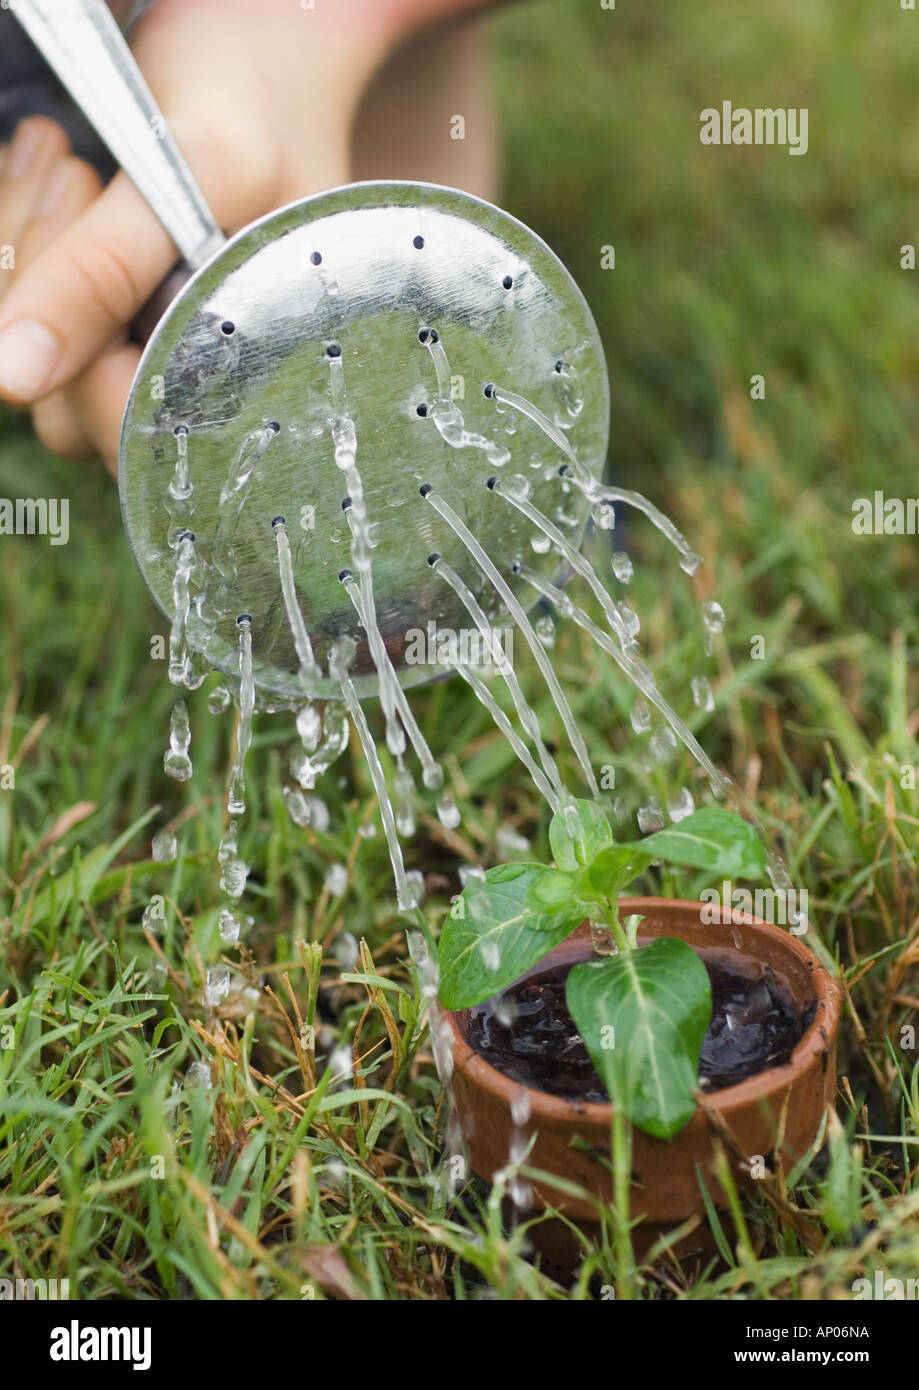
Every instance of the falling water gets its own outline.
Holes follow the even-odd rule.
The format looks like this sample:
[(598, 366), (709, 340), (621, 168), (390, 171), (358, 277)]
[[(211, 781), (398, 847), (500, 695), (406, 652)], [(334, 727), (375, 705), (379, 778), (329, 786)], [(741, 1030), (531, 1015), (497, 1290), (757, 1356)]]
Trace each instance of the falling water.
[(306, 692), (311, 693), (319, 673), (311, 642), (296, 596), (290, 545), (284, 516), (277, 516), (271, 522), (276, 541), (281, 587), (286, 613), (299, 663), (301, 679)]
[(493, 631), (483, 610), (466, 584), (438, 553), (434, 553), (428, 557), (428, 562), (438, 575), (447, 582), (460, 599), (486, 641), (493, 650), (494, 661), (506, 685), (522, 726), (534, 744), (546, 775), (556, 790), (561, 788), (561, 778), (556, 764), (544, 743), (536, 714), (525, 698), (513, 667), (507, 657), (500, 642), (492, 642)]
[[(689, 729), (658, 691), (652, 675), (646, 663), (634, 660), (626, 651), (634, 646), (634, 640), (624, 626), (621, 614), (590, 564), (564, 537), (560, 531), (526, 498), (503, 487), (497, 479), (489, 479), (490, 489), (517, 508), (552, 540), (579, 575), (585, 579), (600, 603), (611, 627), (621, 639), (619, 648), (584, 612), (565, 597), (565, 610), (612, 657), (633, 683), (658, 710), (684, 745), (690, 751), (707, 773), (714, 789), (722, 795), (729, 796), (733, 787), (730, 780), (715, 767)], [(521, 565), (516, 567), (525, 578), (555, 603), (561, 591)]]
[(312, 704), (308, 704), (300, 709), (297, 713), (295, 723), (304, 750), (307, 754), (315, 752), (319, 745), (323, 730), (322, 720), (318, 712)]
[(492, 440), (466, 429), (463, 414), (453, 398), (450, 366), (438, 331), (432, 328), (423, 328), (419, 333), (419, 340), (427, 347), (432, 359), (437, 379), (438, 397), (429, 410), (429, 415), (445, 442), (457, 450), (470, 447), (483, 451), (492, 467), (502, 467), (511, 457), (509, 449)]
[[(433, 757), (429, 746), (418, 725), (384, 645), (381, 658), (387, 669), (387, 680), (394, 699), (394, 704), (422, 767), (422, 778), (426, 787), (434, 791), (443, 786), (444, 778), (443, 770)], [(345, 568), (339, 577), (351, 600), (366, 632), (369, 617), (366, 613), (363, 595), (350, 571)]]
[(244, 814), (246, 808), (244, 762), (250, 746), (255, 699), (252, 652), (251, 616), (243, 613), (237, 620), (239, 635), (239, 664), (240, 686), (239, 701), (240, 711), (235, 758), (229, 781), (227, 808), (230, 815)]
[(573, 467), (580, 472), (587, 471), (582, 468), (573, 448), (563, 432), (540, 411), (536, 406), (514, 391), (489, 383), (484, 388), (485, 397), (503, 405), (509, 406), (529, 418), (556, 446), (570, 461)]
[(151, 856), (155, 862), (169, 864), (175, 861), (178, 849), (177, 837), (170, 832), (163, 830), (155, 834), (151, 843)]
[(387, 744), (393, 756), (401, 756), (405, 750), (405, 732), (396, 715), (398, 682), (389, 661), (378, 623), (373, 588), (369, 526), (361, 476), (356, 463), (357, 439), (354, 423), (348, 411), (340, 345), (333, 344), (327, 349), (334, 414), (332, 429), (335, 464), (345, 476), (351, 525), (351, 560), (357, 573), (361, 597), (361, 617), (378, 677), (379, 693), (385, 721)]
[(671, 520), (643, 495), (632, 490), (617, 488), (601, 483), (582, 465), (568, 439), (537, 407), (516, 392), (490, 383), (483, 390), (487, 397), (516, 409), (529, 418), (566, 457), (571, 467), (558, 470), (561, 476), (570, 479), (594, 506), (622, 502), (643, 513), (679, 551), (681, 567), (689, 574), (694, 574), (701, 564), (701, 559)]
[(169, 748), (164, 757), (164, 769), (167, 775), (177, 781), (188, 781), (192, 775), (192, 763), (188, 752), (191, 736), (187, 707), (184, 700), (178, 700), (173, 708), (170, 720), (170, 739)]
[[(326, 706), (323, 723), (324, 736), (315, 751), (294, 755), (291, 760), (291, 772), (304, 790), (313, 790), (318, 777), (325, 773), (344, 751), (349, 742), (350, 728), (347, 716)], [(308, 741), (312, 742), (313, 734), (311, 730)]]
[(175, 528), (169, 539), (169, 544), (174, 548), (184, 531), (189, 529), (195, 507), (193, 496), (194, 489), (190, 479), (188, 459), (188, 430), (185, 425), (176, 426), (175, 432), (177, 455), (174, 471), (167, 489), (167, 497), (164, 505), (170, 515)]
[(553, 811), (557, 811), (560, 805), (559, 798), (555, 790), (537, 766), (529, 750), (514, 728), (507, 716), (497, 703), (486, 685), (469, 667), (457, 662), (452, 664), (452, 668), (465, 680), (488, 712), (530, 774), (535, 784)]
[[(564, 604), (564, 612), (583, 628), (602, 649), (609, 654), (651, 704), (655, 706), (670, 725), (677, 737), (705, 770), (715, 791), (729, 798), (734, 784), (712, 763), (692, 733), (659, 692), (645, 664), (636, 662), (624, 654), (609, 635), (596, 625), (590, 617), (552, 584), (523, 564), (514, 567), (520, 575), (554, 604)], [(640, 727), (645, 725), (645, 717), (642, 713)], [(635, 723), (633, 710), (633, 728)]]
[(407, 880), (398, 835), (394, 811), (389, 796), (384, 772), (361, 705), (349, 675), (349, 668), (356, 649), (353, 639), (343, 636), (333, 643), (330, 655), (330, 676), (340, 684), (343, 697), (360, 738), (377, 798), (395, 880), (398, 906), (405, 912), (416, 905), (416, 899)]
[(293, 823), (301, 827), (305, 827), (311, 824), (311, 814), (309, 805), (302, 791), (285, 785), (282, 789), (282, 793), (288, 814)]
[(187, 683), (190, 671), (190, 660), (186, 637), (186, 629), (190, 604), (190, 580), (195, 561), (195, 535), (184, 529), (177, 538), (175, 574), (173, 580), (173, 615), (169, 640), (169, 656), (168, 675), (171, 683), (178, 685)]
[(723, 631), (725, 620), (724, 610), (716, 601), (711, 600), (702, 604), (701, 609), (702, 619), (705, 636), (705, 649), (707, 656), (712, 654), (714, 636)]
[(208, 709), (211, 714), (218, 715), (225, 713), (229, 707), (232, 699), (231, 692), (224, 683), (220, 683), (210, 691), (207, 701)]
[(206, 592), (203, 613), (221, 617), (227, 613), (233, 598), (233, 588), (238, 576), (234, 547), (235, 536), (240, 517), (247, 498), (253, 474), (263, 454), (279, 432), (279, 426), (275, 421), (248, 433), (234, 459), (220, 493), (217, 518), (210, 560), (220, 579), (215, 589)]
[(599, 800), (599, 791), (583, 738), (577, 726), (571, 709), (543, 647), (520, 603), (476, 538), (451, 507), (435, 493), (431, 484), (424, 484), (420, 493), (448, 524), (462, 542), (491, 582), (511, 613), (532, 651), (549, 689), (592, 795)]
[(218, 919), (218, 927), (221, 938), (224, 944), (230, 946), (235, 945), (239, 942), (241, 933), (241, 922), (238, 914), (227, 907), (220, 911)]
[(691, 687), (694, 705), (706, 712), (712, 712), (715, 707), (714, 695), (709, 680), (703, 676), (698, 675), (692, 678)]
[(409, 838), (414, 835), (416, 829), (415, 808), (415, 786), (413, 777), (402, 759), (398, 759), (394, 780), (395, 810), (398, 833), (404, 838)]
[(633, 577), (633, 563), (629, 555), (623, 551), (617, 551), (612, 554), (611, 565), (614, 576), (619, 582), (626, 584), (630, 582)]

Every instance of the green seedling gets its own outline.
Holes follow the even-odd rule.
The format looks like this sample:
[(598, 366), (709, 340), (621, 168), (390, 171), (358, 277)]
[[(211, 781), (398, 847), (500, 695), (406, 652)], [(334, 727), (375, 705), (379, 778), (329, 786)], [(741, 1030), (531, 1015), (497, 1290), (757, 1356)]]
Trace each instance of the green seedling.
[(732, 879), (759, 878), (765, 870), (765, 851), (753, 829), (738, 815), (719, 807), (704, 807), (683, 820), (637, 842), (616, 843), (607, 815), (594, 803), (573, 799), (554, 815), (548, 832), (555, 864), (513, 863), (489, 869), (484, 878), (471, 881), (454, 903), (438, 944), (442, 1004), (452, 1010), (470, 1008), (508, 987), (562, 941), (586, 918), (607, 926), (617, 951), (572, 967), (566, 985), (567, 1006), (613, 1102), (637, 1128), (656, 1138), (669, 1139), (685, 1126), (694, 1112), (700, 1050), (712, 1015), (709, 975), (699, 955), (681, 939), (661, 936), (642, 946), (637, 942), (638, 917), (621, 923), (618, 905), (625, 888), (654, 861), (685, 865)]

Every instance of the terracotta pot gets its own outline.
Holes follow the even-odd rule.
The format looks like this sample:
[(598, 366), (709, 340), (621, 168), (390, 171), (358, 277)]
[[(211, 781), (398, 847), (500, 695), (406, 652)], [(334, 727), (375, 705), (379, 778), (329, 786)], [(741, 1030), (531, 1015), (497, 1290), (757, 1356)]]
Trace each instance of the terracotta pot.
[[(620, 900), (620, 917), (641, 913), (640, 943), (664, 935), (682, 938), (705, 958), (747, 975), (759, 974), (767, 965), (801, 1009), (814, 1005), (814, 1017), (786, 1065), (770, 1068), (741, 1083), (708, 1094), (686, 1127), (667, 1143), (633, 1130), (632, 1215), (643, 1217), (637, 1248), (646, 1247), (660, 1230), (706, 1212), (696, 1172), (697, 1164), (716, 1207), (727, 1204), (712, 1167), (718, 1122), (724, 1122), (745, 1157), (762, 1155), (771, 1171), (779, 1158), (788, 1168), (812, 1146), (835, 1095), (835, 1062), (841, 1000), (840, 988), (800, 938), (748, 915), (693, 901), (648, 898)], [(537, 1136), (527, 1165), (575, 1183), (607, 1202), (612, 1192), (609, 1172), (590, 1150), (609, 1160), (611, 1107), (607, 1104), (573, 1102), (527, 1087), (530, 1117), (515, 1133)], [(472, 1050), (467, 1041), (469, 1013), (464, 1011), (445, 1015), (453, 1031), (454, 1097), (475, 1173), (487, 1180), (506, 1165), (514, 1130), (511, 1101), (520, 1097), (522, 1085), (501, 1073)], [(522, 978), (530, 978), (556, 966), (590, 958), (590, 933), (586, 922)], [(538, 1205), (552, 1205), (586, 1230), (596, 1222), (596, 1211), (586, 1200), (534, 1184), (534, 1196)], [(750, 1181), (739, 1163), (731, 1160), (739, 1182)], [(702, 922), (702, 907), (715, 922)], [(575, 1136), (590, 1148), (571, 1144)]]

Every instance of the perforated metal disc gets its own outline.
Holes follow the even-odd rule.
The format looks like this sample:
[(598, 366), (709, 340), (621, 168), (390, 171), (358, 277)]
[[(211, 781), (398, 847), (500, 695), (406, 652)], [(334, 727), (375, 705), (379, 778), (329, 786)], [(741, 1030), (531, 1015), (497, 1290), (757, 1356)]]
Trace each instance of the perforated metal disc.
[[(586, 504), (557, 477), (561, 452), (530, 419), (482, 394), (489, 382), (521, 394), (564, 431), (585, 466), (599, 475), (607, 448), (609, 401), (603, 351), (588, 306), (562, 263), (536, 235), (505, 212), (456, 190), (408, 183), (367, 183), (334, 190), (281, 209), (243, 231), (189, 282), (147, 345), (126, 410), (121, 436), (120, 486), (125, 525), (139, 568), (163, 613), (172, 616), (176, 531), (185, 525), (196, 537), (189, 644), (231, 677), (238, 673), (237, 615), (251, 613), (256, 684), (286, 699), (299, 696), (298, 664), (281, 593), (273, 517), (284, 516), (292, 549), (297, 593), (317, 658), (325, 672), (330, 641), (347, 632), (360, 643), (352, 672), (362, 697), (377, 689), (364, 632), (338, 575), (350, 562), (351, 533), (341, 506), (346, 484), (333, 456), (329, 349), (340, 345), (349, 412), (357, 426), (357, 458), (373, 533), (373, 581), (380, 629), (405, 686), (431, 678), (437, 668), (406, 663), (406, 632), (470, 628), (470, 619), (453, 592), (426, 563), (436, 550), (465, 578), (495, 626), (506, 621), (495, 596), (448, 527), (418, 493), (428, 481), (459, 513), (512, 584), (511, 565), (520, 557), (550, 577), (559, 570), (559, 558), (533, 549), (531, 524), (485, 485), (491, 474), (523, 474), (532, 485), (531, 499), (578, 544), (586, 519)], [(511, 452), (498, 467), (481, 447), (455, 448), (443, 439), (429, 411), (439, 395), (434, 360), (418, 334), (434, 328), (449, 362), (450, 392), (468, 430)], [(270, 425), (276, 431), (258, 455), (238, 516), (225, 500), (241, 452)], [(191, 497), (179, 506), (168, 497), (180, 440), (185, 430)], [(523, 584), (517, 592), (526, 606), (536, 595)]]

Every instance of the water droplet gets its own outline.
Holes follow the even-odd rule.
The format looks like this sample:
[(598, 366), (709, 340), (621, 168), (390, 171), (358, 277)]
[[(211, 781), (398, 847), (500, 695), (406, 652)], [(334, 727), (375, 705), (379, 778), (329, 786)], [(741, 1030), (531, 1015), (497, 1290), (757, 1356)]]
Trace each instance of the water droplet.
[(422, 780), (426, 788), (430, 790), (439, 790), (444, 785), (444, 774), (443, 769), (438, 763), (432, 763), (425, 766), (422, 775)]
[(713, 711), (715, 707), (715, 702), (711, 684), (705, 676), (694, 676), (691, 682), (692, 695), (695, 706), (709, 712)]
[(501, 961), (501, 951), (496, 941), (489, 939), (482, 939), (479, 943), (479, 948), (482, 959), (487, 969), (491, 971), (495, 971), (500, 967)]
[(564, 617), (571, 617), (574, 611), (574, 604), (570, 597), (562, 590), (557, 590), (553, 598), (556, 609), (559, 614)]
[(548, 615), (544, 615), (536, 620), (534, 627), (536, 633), (544, 647), (550, 649), (555, 646), (556, 634), (555, 624), (552, 618)]
[(200, 1061), (194, 1061), (189, 1066), (185, 1074), (185, 1090), (192, 1090), (199, 1089), (210, 1090), (212, 1085), (210, 1064)]
[(310, 824), (310, 810), (306, 799), (301, 790), (287, 786), (283, 786), (282, 793), (288, 814), (293, 823), (304, 828)]
[(166, 927), (165, 905), (163, 899), (159, 894), (151, 899), (142, 916), (142, 926), (153, 934), (159, 934), (165, 931)]
[(445, 791), (437, 800), (437, 814), (441, 823), (448, 829), (456, 829), (461, 823), (461, 814), (453, 796), (449, 791)]
[(329, 660), (329, 671), (332, 678), (337, 681), (342, 681), (348, 674), (349, 669), (356, 653), (357, 645), (354, 639), (346, 635), (342, 635), (334, 640), (330, 647)]
[(406, 873), (406, 882), (408, 886), (412, 907), (419, 907), (424, 899), (426, 890), (423, 872), (419, 870), (411, 870)]
[(330, 813), (327, 805), (321, 798), (313, 796), (305, 798), (309, 811), (310, 823), (315, 830), (321, 833), (328, 831), (330, 824)]
[(673, 822), (678, 822), (692, 814), (695, 809), (694, 799), (689, 789), (684, 787), (669, 800), (667, 809), (669, 818)]
[(248, 869), (245, 863), (237, 858), (228, 858), (221, 867), (219, 882), (221, 890), (233, 898), (239, 898), (244, 893), (248, 876)]
[(522, 835), (511, 825), (504, 824), (498, 828), (496, 836), (496, 845), (501, 856), (508, 858), (528, 852), (531, 848), (530, 841)]
[(229, 945), (235, 944), (239, 941), (241, 932), (241, 923), (237, 915), (228, 909), (222, 909), (219, 914), (218, 923), (220, 935), (223, 942)]
[(231, 693), (227, 686), (221, 682), (208, 694), (207, 705), (209, 712), (215, 715), (220, 715), (228, 709), (231, 702)]
[[(348, 1185), (346, 1165), (341, 1160), (336, 1158), (324, 1163), (321, 1170), (323, 1185), (336, 1190), (345, 1191)], [(349, 1070), (347, 1076), (352, 1075)]]
[(714, 599), (701, 604), (700, 610), (705, 636), (705, 646), (706, 654), (710, 655), (712, 651), (712, 640), (714, 635), (723, 631), (725, 623), (725, 616), (723, 608)]
[(497, 1021), (504, 1027), (510, 1027), (516, 1020), (518, 1016), (518, 1010), (514, 1001), (508, 996), (503, 996), (498, 999), (494, 1009), (494, 1015)]
[(607, 957), (616, 953), (617, 947), (612, 930), (607, 923), (590, 919), (589, 924), (590, 929), (591, 941), (595, 955), (603, 957)]
[(205, 659), (195, 652), (188, 652), (183, 681), (185, 688), (192, 691), (198, 689), (212, 673), (212, 669)]
[(319, 713), (312, 704), (307, 704), (296, 715), (296, 725), (304, 750), (308, 753), (314, 752), (318, 747), (322, 734), (322, 721)]
[(333, 1050), (329, 1058), (329, 1067), (335, 1077), (341, 1080), (350, 1079), (353, 1075), (354, 1062), (352, 1049), (346, 1044), (342, 1044)]
[(647, 733), (651, 726), (651, 711), (647, 701), (642, 698), (635, 701), (632, 707), (630, 717), (633, 730), (637, 733)]
[(175, 861), (177, 854), (177, 837), (164, 829), (153, 837), (151, 844), (151, 852), (153, 860), (160, 863), (168, 864)]
[(531, 491), (530, 480), (520, 473), (516, 473), (501, 482), (501, 491), (512, 497), (523, 499), (527, 499)]
[(324, 884), (329, 893), (337, 898), (343, 896), (347, 889), (349, 880), (348, 871), (345, 865), (341, 863), (333, 863), (328, 866), (324, 880)]
[(409, 838), (415, 833), (414, 794), (415, 790), (413, 777), (404, 765), (398, 768), (394, 780), (394, 807), (398, 832), (402, 837)]
[(634, 571), (632, 560), (626, 552), (616, 550), (612, 557), (612, 570), (616, 579), (625, 584), (629, 583), (633, 577)]
[(546, 554), (550, 550), (551, 542), (548, 536), (541, 532), (537, 532), (531, 536), (530, 543), (533, 550), (536, 554)]
[(377, 833), (377, 827), (374, 821), (368, 821), (361, 824), (358, 828), (358, 833), (362, 838), (369, 839), (374, 838)]
[(212, 1006), (217, 1006), (227, 999), (230, 987), (230, 968), (224, 964), (218, 964), (208, 968), (206, 978), (206, 995), (207, 1003)]
[(513, 1097), (510, 1103), (510, 1111), (513, 1124), (518, 1127), (524, 1125), (529, 1120), (531, 1112), (531, 1106), (529, 1093), (527, 1089), (523, 1087)]
[(640, 620), (637, 613), (628, 605), (622, 601), (617, 604), (617, 609), (624, 628), (628, 635), (633, 638), (637, 636), (640, 630)]
[(639, 827), (643, 833), (652, 833), (664, 828), (664, 818), (659, 803), (655, 797), (651, 795), (646, 803), (639, 807), (637, 813), (637, 819)]
[(656, 764), (666, 761), (676, 749), (677, 743), (675, 736), (669, 726), (661, 726), (654, 731), (649, 741), (649, 748), (652, 759)]
[(170, 745), (164, 757), (164, 772), (176, 781), (188, 781), (192, 775), (192, 765), (188, 750), (191, 739), (191, 734), (187, 708), (184, 700), (179, 700), (173, 708), (170, 723)]
[(359, 943), (353, 933), (343, 932), (336, 937), (332, 947), (332, 953), (340, 968), (345, 971), (351, 971), (355, 969), (360, 960)]
[(553, 384), (556, 400), (554, 419), (556, 426), (562, 429), (570, 429), (582, 412), (584, 399), (578, 372), (570, 363), (558, 360), (552, 373)]

